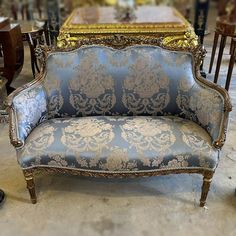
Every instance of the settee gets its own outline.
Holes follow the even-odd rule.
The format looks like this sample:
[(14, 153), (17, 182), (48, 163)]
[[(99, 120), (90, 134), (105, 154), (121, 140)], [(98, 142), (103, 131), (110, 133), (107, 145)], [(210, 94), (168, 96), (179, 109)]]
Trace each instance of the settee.
[(100, 45), (87, 45), (71, 51), (48, 53), (44, 68), (38, 77), (32, 82), (15, 91), (9, 98), (10, 132), (10, 141), (16, 149), (18, 162), (23, 171), (31, 198), (32, 203), (37, 203), (34, 180), (34, 172), (39, 171), (69, 173), (86, 176), (99, 177), (136, 177), (186, 173), (197, 173), (203, 175), (203, 181), (200, 206), (204, 206), (212, 178), (219, 161), (220, 151), (224, 143), (231, 103), (226, 90), (208, 81), (200, 76), (199, 67), (202, 59), (198, 48), (194, 52), (171, 50), (159, 46), (143, 44), (117, 48)]

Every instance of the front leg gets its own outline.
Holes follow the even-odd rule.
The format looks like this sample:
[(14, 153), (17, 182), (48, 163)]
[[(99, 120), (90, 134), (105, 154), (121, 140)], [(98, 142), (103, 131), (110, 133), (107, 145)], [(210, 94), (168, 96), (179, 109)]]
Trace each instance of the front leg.
[(33, 174), (32, 170), (23, 170), (23, 174), (24, 174), (27, 185), (28, 190), (29, 190), (31, 201), (34, 204), (36, 204), (37, 200), (35, 189), (35, 186)]
[(202, 190), (200, 202), (200, 206), (203, 207), (205, 206), (206, 201), (210, 186), (214, 172), (207, 172), (205, 173), (204, 174), (203, 181)]

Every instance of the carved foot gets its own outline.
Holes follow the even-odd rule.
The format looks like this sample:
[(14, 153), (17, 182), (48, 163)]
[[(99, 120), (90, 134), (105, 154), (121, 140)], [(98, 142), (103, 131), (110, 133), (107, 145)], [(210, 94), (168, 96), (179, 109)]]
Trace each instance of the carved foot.
[(207, 197), (209, 190), (213, 175), (213, 173), (212, 172), (204, 174), (203, 181), (202, 190), (200, 202), (200, 207), (204, 207), (206, 202)]
[(36, 204), (37, 200), (35, 189), (35, 187), (33, 175), (32, 171), (23, 171), (27, 185), (28, 190), (30, 195), (31, 201), (34, 204)]

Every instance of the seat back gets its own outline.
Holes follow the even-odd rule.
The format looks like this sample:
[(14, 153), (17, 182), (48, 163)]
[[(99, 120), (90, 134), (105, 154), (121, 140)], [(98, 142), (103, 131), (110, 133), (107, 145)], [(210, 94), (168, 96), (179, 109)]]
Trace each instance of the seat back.
[(224, 109), (224, 101), (220, 93), (200, 82), (195, 77), (193, 57), (191, 53), (167, 50), (156, 46), (144, 45), (128, 47), (124, 49), (114, 49), (104, 46), (97, 46), (93, 45), (80, 48), (70, 52), (57, 52), (50, 54), (47, 60), (46, 69), (47, 73), (44, 82), (44, 86), (46, 90), (48, 98), (48, 108), (49, 118), (71, 116), (69, 117), (84, 116), (111, 115), (175, 115), (192, 120), (204, 127), (214, 138), (219, 136), (219, 128), (222, 124), (222, 115), (220, 111)]
[(192, 65), (192, 59), (190, 54), (185, 53), (168, 51), (158, 47), (150, 46), (134, 46), (121, 50), (117, 50), (102, 46), (89, 46), (70, 52), (53, 53), (48, 57), (46, 70), (47, 74), (44, 83), (45, 88), (47, 92), (49, 101), (49, 117), (76, 116), (107, 115), (161, 115), (165, 113), (175, 114), (181, 112), (176, 105), (176, 99), (178, 95), (178, 87), (183, 86), (187, 89), (191, 88), (195, 82), (193, 78)]

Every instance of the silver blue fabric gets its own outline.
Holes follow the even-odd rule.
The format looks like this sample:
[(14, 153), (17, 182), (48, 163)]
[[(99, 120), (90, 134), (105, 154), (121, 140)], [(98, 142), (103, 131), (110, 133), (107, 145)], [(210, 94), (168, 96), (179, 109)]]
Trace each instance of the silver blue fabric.
[(42, 122), (47, 119), (47, 99), (45, 91), (43, 86), (42, 85), (38, 85), (30, 88), (21, 92), (16, 96), (14, 97), (12, 105), (14, 110), (15, 122), (18, 124), (14, 125), (17, 127), (17, 134), (18, 138), (23, 144), (25, 140), (34, 127), (35, 127)]
[(49, 118), (73, 116), (116, 115), (175, 115), (192, 120), (200, 125), (209, 132), (213, 140), (217, 139), (222, 122), (223, 117), (224, 101), (220, 93), (205, 86), (196, 81), (193, 74), (193, 60), (191, 54), (183, 52), (175, 52), (152, 46), (134, 46), (121, 50), (117, 50), (102, 46), (89, 46), (70, 52), (54, 53), (49, 56), (47, 63), (47, 73), (44, 84), (48, 97)]
[(92, 117), (68, 118), (52, 119), (41, 124), (33, 130), (27, 139), (23, 148), (18, 151), (18, 160), (23, 169), (38, 166), (61, 167), (98, 171), (133, 171), (154, 170), (166, 168), (196, 168), (215, 169), (217, 165), (219, 152), (212, 147), (210, 137), (206, 131), (194, 122), (184, 119), (172, 116), (132, 116), (128, 117), (106, 116), (94, 116)]
[(190, 53), (170, 51), (152, 46), (134, 46), (121, 50), (117, 50), (102, 46), (87, 46), (71, 52), (57, 52), (50, 55), (47, 60), (46, 75), (41, 85), (34, 86), (18, 94), (13, 101), (13, 107), (15, 112), (17, 132), (20, 140), (25, 144), (17, 150), (19, 162), (22, 168), (30, 168), (36, 166), (43, 166), (75, 168), (100, 171), (130, 171), (153, 170), (165, 168), (196, 168), (215, 169), (217, 165), (219, 152), (212, 147), (212, 142), (218, 138), (222, 125), (224, 113), (224, 100), (220, 93), (202, 84), (194, 77), (192, 57)]

